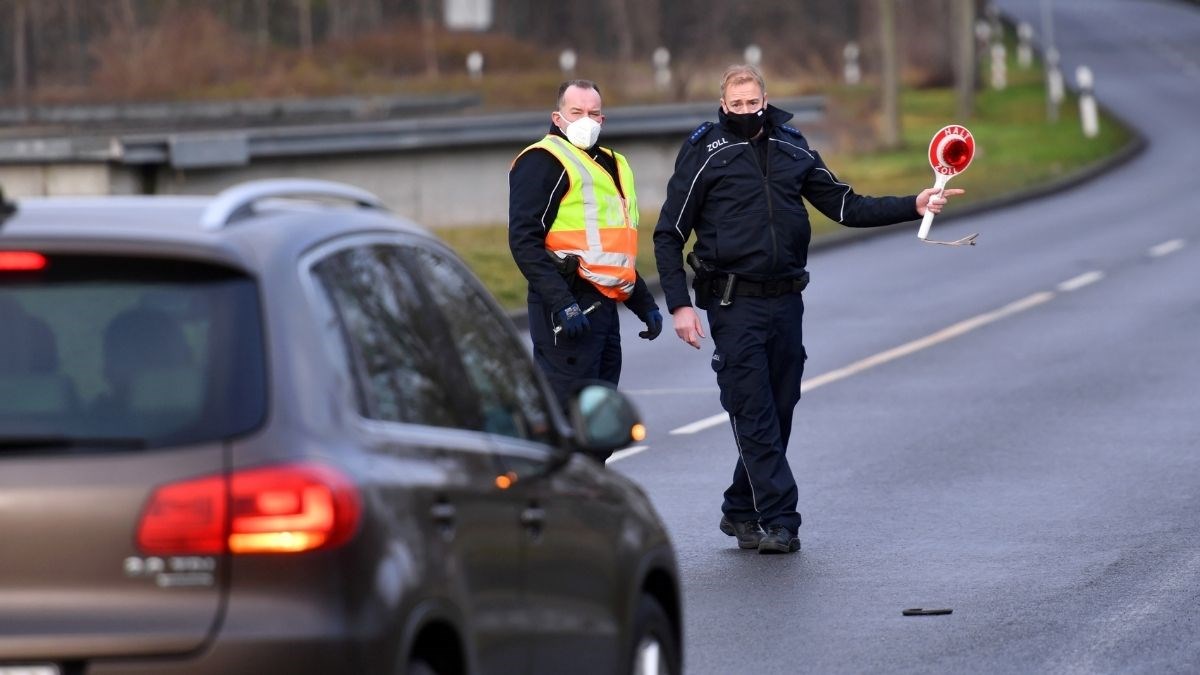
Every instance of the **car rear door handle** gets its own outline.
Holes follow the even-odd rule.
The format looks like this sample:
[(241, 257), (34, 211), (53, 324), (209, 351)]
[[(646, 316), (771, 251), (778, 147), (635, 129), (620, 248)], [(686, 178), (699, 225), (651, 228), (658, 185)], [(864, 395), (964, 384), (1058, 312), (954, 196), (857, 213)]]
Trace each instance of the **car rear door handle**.
[(528, 528), (539, 528), (544, 525), (546, 517), (545, 510), (535, 505), (531, 505), (523, 510), (521, 514), (521, 524)]
[(448, 528), (453, 527), (456, 516), (456, 509), (452, 504), (445, 502), (438, 502), (433, 505), (430, 510), (430, 514), (433, 521), (439, 526)]

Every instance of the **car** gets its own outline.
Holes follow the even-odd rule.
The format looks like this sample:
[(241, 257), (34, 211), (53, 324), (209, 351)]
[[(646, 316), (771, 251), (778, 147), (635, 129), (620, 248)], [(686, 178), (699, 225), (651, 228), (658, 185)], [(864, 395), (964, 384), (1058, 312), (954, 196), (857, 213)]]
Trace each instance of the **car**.
[(603, 458), (645, 435), (632, 403), (609, 385), (586, 383), (562, 410), (507, 315), (455, 254), (428, 231), (388, 211), (378, 198), (354, 185), (295, 178), (250, 181), (212, 196), (51, 197), (0, 203), (0, 675), (275, 673), (681, 673), (682, 605), (674, 547), (650, 501), (631, 480), (605, 468)]

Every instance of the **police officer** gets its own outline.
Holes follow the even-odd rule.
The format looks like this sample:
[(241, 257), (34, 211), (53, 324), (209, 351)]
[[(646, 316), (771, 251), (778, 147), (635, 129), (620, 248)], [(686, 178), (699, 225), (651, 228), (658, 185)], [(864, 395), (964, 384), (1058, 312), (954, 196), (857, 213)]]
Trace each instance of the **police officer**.
[(946, 197), (963, 191), (946, 189), (940, 196), (932, 188), (907, 197), (865, 197), (837, 179), (799, 131), (786, 124), (793, 115), (768, 104), (763, 78), (755, 67), (731, 66), (723, 75), (718, 123), (705, 122), (683, 143), (654, 234), (657, 266), (677, 336), (698, 350), (704, 331), (690, 300), (683, 266), (683, 247), (694, 232), (696, 241), (688, 260), (695, 269), (696, 306), (707, 311), (715, 347), (711, 362), (721, 393), (721, 402), (730, 417), (738, 452), (731, 485), (724, 493), (720, 530), (737, 539), (738, 546), (768, 554), (799, 551), (797, 486), (785, 454), (795, 405), (798, 401), (806, 354), (802, 338), (803, 295), (809, 277), (805, 269), (811, 230), (803, 198), (833, 220), (852, 227), (882, 226), (919, 218), (928, 209), (939, 213)]
[(617, 384), (622, 366), (617, 303), (624, 303), (647, 327), (638, 335), (651, 341), (661, 333), (663, 317), (635, 266), (639, 214), (632, 171), (624, 156), (597, 144), (603, 118), (600, 93), (594, 81), (574, 80), (560, 84), (556, 109), (551, 114), (551, 126), (546, 136), (520, 153), (510, 169), (509, 245), (514, 259), (527, 280), (529, 324), (535, 360), (546, 374), (563, 405), (582, 380), (598, 379)]

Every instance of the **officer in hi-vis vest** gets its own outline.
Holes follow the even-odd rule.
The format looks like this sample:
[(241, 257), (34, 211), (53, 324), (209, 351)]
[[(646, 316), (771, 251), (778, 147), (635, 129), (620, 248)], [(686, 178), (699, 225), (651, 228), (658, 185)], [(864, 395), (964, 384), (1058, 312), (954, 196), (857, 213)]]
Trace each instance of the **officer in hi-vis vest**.
[(598, 379), (617, 384), (622, 366), (617, 303), (624, 303), (647, 327), (638, 335), (651, 341), (661, 333), (662, 316), (645, 283), (636, 272), (638, 210), (633, 174), (624, 156), (597, 144), (602, 122), (601, 95), (594, 81), (574, 80), (561, 84), (548, 135), (519, 153), (510, 171), (509, 245), (515, 261), (528, 282), (529, 323), (535, 359), (553, 386), (562, 405), (582, 380)]

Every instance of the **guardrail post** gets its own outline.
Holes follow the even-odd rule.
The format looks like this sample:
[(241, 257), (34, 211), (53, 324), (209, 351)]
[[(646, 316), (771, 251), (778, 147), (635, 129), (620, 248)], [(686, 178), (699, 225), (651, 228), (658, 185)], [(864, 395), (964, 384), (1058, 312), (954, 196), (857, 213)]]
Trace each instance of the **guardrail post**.
[(569, 48), (563, 50), (559, 56), (559, 65), (563, 75), (564, 79), (574, 79), (574, 75), (577, 62), (577, 56), (575, 51)]
[(991, 24), (986, 20), (981, 18), (976, 21), (975, 26), (975, 36), (981, 52), (990, 44), (992, 32)]
[(655, 74), (655, 86), (658, 91), (667, 91), (670, 87), (672, 77), (670, 69), (670, 52), (666, 47), (660, 46), (653, 51), (652, 58)]
[(1064, 89), (1063, 78), (1059, 63), (1059, 54), (1056, 48), (1051, 47), (1046, 50), (1045, 58), (1046, 64), (1047, 99), (1047, 116), (1049, 121), (1054, 122), (1058, 121), (1059, 108), (1064, 96)]
[(1017, 61), (1020, 68), (1024, 70), (1031, 67), (1033, 51), (1032, 46), (1032, 41), (1034, 33), (1033, 28), (1029, 23), (1024, 21), (1019, 24), (1017, 32), (1018, 36)]
[(750, 44), (745, 48), (743, 56), (746, 63), (753, 66), (757, 67), (760, 65), (762, 58), (762, 49), (755, 44)]
[(484, 64), (484, 55), (480, 52), (476, 50), (469, 53), (466, 58), (466, 65), (470, 79), (474, 82), (482, 81)]
[(859, 62), (860, 49), (856, 41), (851, 41), (845, 45), (843, 50), (844, 62), (844, 79), (846, 84), (851, 85), (857, 85), (861, 80), (861, 70)]
[(1007, 82), (1006, 47), (1002, 41), (998, 40), (991, 45), (991, 62), (990, 67), (992, 88), (996, 90), (1005, 90)]
[(1081, 65), (1076, 69), (1076, 83), (1080, 90), (1079, 103), (1082, 129), (1086, 138), (1095, 138), (1099, 132), (1098, 112), (1093, 90), (1094, 86), (1094, 79), (1092, 71), (1087, 66)]

